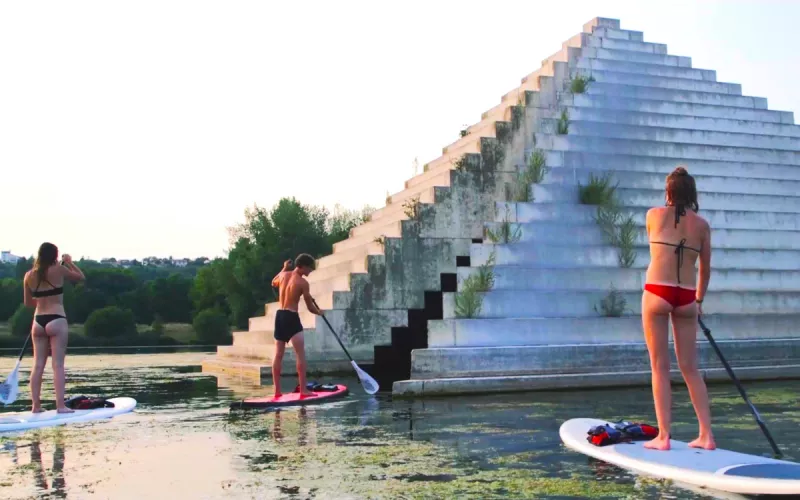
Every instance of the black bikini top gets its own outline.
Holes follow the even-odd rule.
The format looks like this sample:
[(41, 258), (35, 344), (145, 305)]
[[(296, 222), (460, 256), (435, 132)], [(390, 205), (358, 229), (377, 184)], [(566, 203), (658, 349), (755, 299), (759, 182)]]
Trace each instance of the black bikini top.
[[(671, 243), (655, 241), (650, 243), (661, 244), (676, 247), (675, 252), (677, 259), (677, 281), (680, 285), (680, 270), (683, 264), (684, 250), (687, 249), (693, 250), (699, 253), (701, 250), (686, 246), (686, 238), (684, 238), (676, 245)], [(680, 218), (680, 216), (686, 216), (685, 206), (681, 204), (675, 206), (675, 226), (676, 228)]]
[(59, 295), (63, 293), (63, 287), (56, 287), (46, 279), (44, 280), (53, 288), (51, 289), (40, 291), (38, 290), (41, 283), (37, 284), (36, 290), (32, 291), (31, 293), (34, 298), (39, 298), (44, 297), (55, 296)]

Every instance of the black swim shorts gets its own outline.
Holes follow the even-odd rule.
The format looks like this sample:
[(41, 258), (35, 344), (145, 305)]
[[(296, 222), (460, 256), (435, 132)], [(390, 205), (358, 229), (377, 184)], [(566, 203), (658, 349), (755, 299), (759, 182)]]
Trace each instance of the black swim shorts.
[(281, 309), (277, 311), (275, 318), (274, 338), (279, 341), (287, 342), (295, 335), (303, 331), (303, 327), (298, 313), (287, 309)]

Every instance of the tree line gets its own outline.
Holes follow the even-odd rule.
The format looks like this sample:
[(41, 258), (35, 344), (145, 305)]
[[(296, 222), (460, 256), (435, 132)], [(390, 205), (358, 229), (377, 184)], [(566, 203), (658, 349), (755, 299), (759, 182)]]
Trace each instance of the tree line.
[[(76, 261), (87, 277), (83, 283), (65, 285), (64, 306), (70, 323), (84, 323), (88, 337), (116, 337), (127, 342), (139, 341), (130, 325), (152, 325), (152, 333), (157, 336), (164, 323), (192, 323), (206, 342), (224, 342), (231, 328), (246, 329), (249, 317), (263, 314), (263, 304), (278, 299), (270, 283), (286, 259), (292, 259), (302, 251), (318, 258), (332, 253), (332, 245), (348, 237), (350, 229), (366, 220), (373, 209), (347, 210), (337, 205), (332, 213), (325, 207), (302, 204), (294, 198), (283, 198), (270, 209), (254, 206), (245, 210), (245, 221), (228, 229), (230, 247), (226, 256), (203, 264), (207, 259), (196, 259), (183, 268), (134, 265), (125, 269), (87, 260)], [(0, 321), (12, 321), (12, 332), (24, 337), (29, 331), (33, 311), (22, 304), (22, 279), (33, 264), (33, 259), (22, 259), (15, 265), (0, 265)]]

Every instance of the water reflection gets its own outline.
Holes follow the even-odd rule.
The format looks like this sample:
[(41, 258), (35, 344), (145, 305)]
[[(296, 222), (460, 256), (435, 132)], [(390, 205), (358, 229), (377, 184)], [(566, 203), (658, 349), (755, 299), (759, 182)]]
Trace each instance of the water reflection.
[[(231, 401), (269, 394), (271, 388), (236, 379), (217, 378), (202, 374), (193, 359), (170, 354), (165, 358), (115, 358), (73, 365), (68, 388), (71, 395), (132, 396), (140, 403), (134, 413), (103, 421), (0, 436), (0, 498), (62, 497), (139, 498), (144, 477), (149, 491), (157, 491), (166, 498), (521, 498), (709, 498), (709, 492), (691, 492), (668, 483), (651, 480), (565, 449), (558, 438), (558, 427), (567, 418), (586, 416), (653, 421), (649, 389), (498, 395), (417, 400), (393, 400), (389, 394), (365, 395), (355, 379), (335, 379), (353, 388), (348, 397), (323, 404), (264, 410), (229, 411)], [(747, 384), (749, 393), (787, 456), (800, 456), (800, 390), (795, 382)], [(712, 411), (720, 446), (747, 453), (768, 454), (770, 449), (732, 385), (711, 385)], [(698, 430), (686, 391), (676, 388), (673, 431), (677, 439), (687, 440)]]

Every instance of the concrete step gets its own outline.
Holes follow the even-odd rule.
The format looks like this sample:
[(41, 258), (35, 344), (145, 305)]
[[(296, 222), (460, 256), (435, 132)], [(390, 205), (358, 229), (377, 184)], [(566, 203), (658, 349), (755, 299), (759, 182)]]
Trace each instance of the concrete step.
[[(521, 245), (573, 245), (577, 246), (605, 244), (601, 230), (595, 222), (577, 223), (571, 220), (565, 219), (561, 221), (524, 223), (510, 223), (509, 228), (512, 234), (518, 236), (508, 244)], [(712, 249), (769, 250), (800, 250), (800, 231), (779, 231), (767, 229), (730, 229), (712, 228)], [(644, 223), (637, 223), (636, 247), (648, 247), (648, 242)], [(502, 222), (485, 223), (496, 235), (501, 230)], [(484, 244), (489, 244), (488, 238)]]
[(606, 38), (598, 36), (588, 35), (589, 36), (577, 35), (564, 44), (573, 44), (575, 40), (579, 40), (578, 44), (572, 46), (578, 46), (582, 41), (582, 46), (586, 47), (603, 48), (615, 50), (621, 50), (662, 54), (667, 54), (667, 44), (659, 43), (626, 40), (614, 38)]
[[(495, 251), (495, 265), (523, 265), (546, 268), (576, 268), (597, 267), (618, 268), (618, 248), (608, 245), (585, 246), (537, 244), (489, 245), (473, 244), (470, 251), (471, 265), (475, 267), (485, 264), (491, 252)], [(800, 250), (763, 250), (714, 248), (711, 266), (723, 269), (779, 270), (800, 270)], [(650, 263), (649, 248), (636, 246), (637, 255), (632, 267), (637, 268), (645, 267)]]
[[(556, 374), (562, 376), (583, 373), (590, 374), (587, 380), (613, 372), (620, 374), (640, 369), (647, 376), (641, 381), (647, 386), (650, 378), (648, 351), (644, 342), (626, 343), (541, 345), (494, 347), (429, 348), (412, 351), (412, 379), (444, 378), (465, 377), (481, 377), (534, 374)], [(800, 341), (795, 334), (785, 339), (716, 339), (717, 333), (724, 336), (724, 329), (718, 330), (709, 324), (709, 328), (714, 328), (716, 342), (737, 375), (749, 368), (780, 365), (800, 364)], [(701, 369), (721, 367), (718, 357), (707, 341), (698, 339), (698, 363)], [(677, 368), (674, 350), (670, 345), (671, 366)], [(613, 378), (604, 380), (604, 385), (613, 382)], [(716, 322), (707, 316), (709, 323)], [(616, 329), (611, 326), (608, 332), (612, 332)]]
[(324, 281), (333, 277), (351, 273), (362, 273), (367, 272), (367, 263), (366, 258), (362, 259), (357, 259), (349, 261), (344, 261), (334, 265), (316, 269), (306, 278), (309, 283), (313, 283), (319, 281)]
[(223, 360), (246, 360), (263, 362), (267, 364), (271, 363), (272, 358), (274, 354), (274, 346), (266, 345), (243, 345), (221, 346), (217, 346), (217, 357)]
[[(379, 220), (388, 216), (405, 217), (405, 208), (403, 203), (391, 203), (371, 213), (370, 221), (365, 224), (371, 224), (382, 225), (386, 223), (386, 220)], [(418, 193), (420, 203), (433, 203), (435, 199), (435, 187), (428, 187)]]
[(643, 63), (675, 67), (692, 68), (691, 57), (649, 53), (636, 51), (619, 50), (604, 48), (586, 47), (581, 49), (581, 57), (593, 59), (615, 60), (618, 61)]
[[(770, 136), (736, 132), (722, 132), (650, 126), (619, 124), (592, 121), (574, 120), (570, 116), (569, 127), (569, 136), (578, 136), (639, 140), (713, 146), (740, 147), (755, 149), (787, 151), (800, 152), (800, 137)], [(540, 120), (541, 132), (555, 134), (557, 130), (557, 119), (548, 118)]]
[[(731, 210), (800, 213), (800, 196), (790, 196), (755, 194), (707, 192), (701, 191), (699, 198), (703, 208), (709, 210)], [(651, 207), (664, 205), (664, 189), (637, 189), (617, 188), (615, 196), (622, 207)], [(543, 203), (579, 203), (579, 195), (577, 186), (553, 185), (538, 184), (533, 186), (533, 199)]]
[(563, 94), (559, 101), (562, 106), (572, 106), (590, 108), (599, 108), (613, 110), (647, 112), (677, 115), (711, 117), (769, 122), (775, 123), (794, 124), (794, 116), (792, 112), (763, 109), (724, 106), (687, 102), (676, 102), (653, 99), (646, 99), (614, 95), (603, 95), (585, 93), (581, 94)]
[(345, 262), (357, 260), (366, 260), (367, 255), (383, 255), (383, 245), (376, 242), (371, 242), (366, 244), (329, 255), (321, 258), (317, 260), (317, 269), (320, 269)]
[[(616, 318), (601, 317), (585, 318), (516, 318), (428, 320), (428, 348), (445, 347), (489, 347), (578, 344), (637, 343), (644, 341), (642, 321), (640, 316), (628, 316)], [(752, 338), (756, 331), (761, 338), (797, 337), (796, 326), (800, 320), (800, 314), (727, 315), (713, 314), (703, 320), (719, 340)]]
[[(686, 163), (686, 158), (679, 156), (649, 156), (595, 152), (596, 151), (546, 151), (546, 166), (551, 167), (589, 168), (593, 169), (610, 168), (627, 171), (655, 172), (665, 176), (679, 164)], [(699, 159), (693, 159), (688, 166), (692, 175), (699, 173), (712, 176), (738, 176), (748, 178), (788, 180), (800, 180), (800, 170), (795, 166), (789, 165), (771, 164), (766, 162), (726, 161)]]
[[(574, 224), (592, 224), (596, 213), (596, 206), (544, 203), (540, 202), (528, 203), (497, 202), (497, 221), (504, 220), (507, 206), (510, 212), (510, 221), (523, 223), (532, 222), (556, 221), (563, 224), (566, 220)], [(734, 210), (710, 210), (702, 209), (700, 213), (709, 223), (713, 232), (717, 229), (737, 229), (754, 230), (765, 229), (777, 231), (800, 231), (800, 218), (791, 213), (765, 212)], [(625, 207), (625, 213), (633, 216), (638, 225), (644, 224), (647, 207)]]
[[(757, 97), (734, 95), (724, 93), (668, 88), (663, 88), (615, 83), (604, 83), (599, 81), (590, 83), (586, 91), (582, 95), (620, 97), (647, 100), (656, 100), (674, 103), (687, 103), (753, 109), (767, 109), (766, 99)], [(576, 95), (565, 91), (560, 95)]]
[(436, 186), (450, 186), (450, 168), (443, 169), (440, 168), (429, 175), (411, 185), (406, 187), (403, 191), (390, 196), (390, 204), (398, 203), (402, 204), (415, 197), (420, 195), (422, 191), (430, 189)]
[(613, 71), (623, 73), (648, 74), (647, 75), (710, 81), (716, 81), (716, 71), (703, 69), (666, 66), (659, 64), (649, 64), (638, 62), (631, 62), (592, 58), (581, 57), (574, 61), (570, 61), (570, 68), (574, 68), (591, 71)]
[(667, 143), (655, 141), (567, 135), (553, 135), (536, 133), (537, 146), (544, 150), (567, 151), (572, 152), (581, 151), (597, 153), (682, 158), (690, 167), (694, 159), (703, 160), (746, 162), (760, 162), (795, 166), (800, 165), (800, 151), (770, 150), (742, 147), (700, 145), (681, 143)]
[[(617, 184), (619, 188), (636, 189), (664, 189), (666, 176), (661, 172), (657, 173), (625, 170), (619, 170), (610, 165), (608, 169), (599, 168), (595, 169), (557, 167), (549, 168), (540, 185), (563, 185), (577, 188), (578, 184), (587, 185), (591, 177), (611, 176), (613, 184)], [(744, 178), (731, 172), (721, 172), (723, 175), (705, 175), (707, 169), (701, 169), (702, 175), (693, 174), (699, 190), (703, 193), (729, 193), (734, 194), (741, 193), (771, 195), (796, 196), (800, 191), (800, 180), (780, 180), (765, 178)]]
[(387, 222), (382, 226), (366, 226), (370, 230), (365, 229), (360, 231), (357, 235), (351, 236), (345, 240), (338, 242), (333, 245), (333, 249), (334, 253), (344, 251), (370, 243), (381, 237), (402, 237), (402, 232), (401, 219), (393, 220), (390, 218), (382, 218)]
[(719, 93), (734, 96), (742, 96), (742, 89), (740, 84), (712, 81), (696, 80), (641, 74), (623, 73), (611, 71), (596, 71), (592, 70), (591, 75), (596, 81), (589, 83), (589, 87), (595, 84), (619, 84), (627, 86), (635, 86), (653, 88), (672, 89), (690, 91)]
[(636, 42), (643, 42), (643, 32), (639, 31), (616, 29), (605, 27), (595, 27), (590, 33), (593, 37), (598, 38), (633, 41)]
[(254, 330), (233, 332), (233, 346), (266, 345), (274, 345), (274, 339), (271, 325), (268, 330), (264, 330), (260, 331)]
[[(610, 289), (606, 288), (593, 291), (556, 289), (544, 291), (518, 290), (499, 290), (482, 293), (482, 306), (477, 318), (532, 318), (589, 317), (596, 318), (603, 315), (595, 310), (608, 294)], [(745, 292), (727, 292), (710, 289), (705, 296), (703, 306), (704, 311), (716, 314), (782, 314), (793, 313), (800, 310), (800, 292), (749, 291)], [(642, 291), (620, 291), (620, 297), (625, 298), (625, 315), (641, 315)], [(444, 319), (455, 318), (454, 293), (444, 293), (443, 298)]]
[[(642, 292), (645, 282), (646, 268), (546, 268), (523, 265), (513, 266), (497, 266), (493, 267), (494, 279), (493, 290), (520, 290), (543, 291), (556, 289), (567, 290), (607, 290), (611, 282), (618, 290)], [(800, 292), (800, 271), (723, 269), (712, 265), (711, 288), (714, 292), (727, 291), (745, 292), (752, 291)], [(469, 276), (478, 272), (477, 268), (462, 268), (458, 270), (459, 284)]]
[[(661, 127), (673, 129), (684, 129), (717, 132), (728, 132), (785, 137), (800, 138), (800, 126), (789, 124), (785, 124), (748, 120), (737, 120), (722, 118), (677, 115), (596, 108), (588, 108), (568, 106), (569, 119), (571, 123), (580, 121), (646, 127)], [(558, 119), (561, 110), (551, 112), (549, 118)]]

